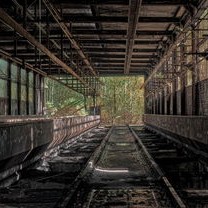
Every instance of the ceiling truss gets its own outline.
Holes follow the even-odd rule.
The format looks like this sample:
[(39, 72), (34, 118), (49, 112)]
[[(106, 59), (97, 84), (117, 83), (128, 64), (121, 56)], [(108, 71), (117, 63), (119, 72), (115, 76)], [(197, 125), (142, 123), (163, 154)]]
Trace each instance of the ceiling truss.
[(187, 1), (181, 0), (113, 0), (69, 0), (52, 1), (46, 0), (2, 0), (0, 3), (0, 50), (12, 55), (11, 56), (24, 61), (34, 68), (38, 68), (44, 75), (49, 76), (57, 77), (63, 84), (67, 85), (66, 80), (76, 80), (76, 88), (70, 84), (67, 86), (84, 94), (95, 94), (98, 87), (96, 85), (100, 83), (99, 76), (112, 75), (136, 74), (148, 76), (155, 69), (159, 67), (168, 51), (172, 50), (172, 46), (185, 26), (193, 9), (197, 7), (200, 1), (192, 0)]

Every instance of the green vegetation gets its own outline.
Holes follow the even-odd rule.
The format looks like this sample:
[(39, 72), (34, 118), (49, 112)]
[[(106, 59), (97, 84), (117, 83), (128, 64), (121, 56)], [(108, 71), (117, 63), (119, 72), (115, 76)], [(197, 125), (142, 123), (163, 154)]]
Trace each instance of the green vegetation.
[(102, 79), (105, 84), (101, 92), (101, 96), (100, 100), (101, 106), (101, 110), (102, 122), (106, 124), (108, 123), (113, 124), (135, 124), (141, 121), (141, 116), (144, 112), (144, 99), (143, 95), (145, 93), (140, 88), (144, 81), (144, 77), (132, 76), (127, 76), (123, 77), (106, 77)]
[(45, 96), (46, 110), (46, 114), (57, 116), (78, 115), (86, 115), (87, 113), (85, 109), (85, 100), (83, 95), (76, 92), (68, 88), (57, 82), (50, 79), (45, 79)]
[[(143, 92), (140, 88), (144, 81), (144, 77), (132, 76), (123, 76), (119, 77), (105, 77), (101, 78), (103, 83), (106, 84), (101, 88), (100, 96), (97, 100), (97, 105), (101, 107), (101, 116), (103, 124), (129, 124), (127, 123), (135, 124), (141, 121), (141, 116), (144, 111), (144, 101)], [(92, 104), (92, 98), (88, 97), (86, 98), (82, 95), (73, 91), (54, 81), (46, 78), (45, 83), (45, 91), (46, 113), (52, 115), (56, 116), (77, 115), (87, 115), (89, 108)]]

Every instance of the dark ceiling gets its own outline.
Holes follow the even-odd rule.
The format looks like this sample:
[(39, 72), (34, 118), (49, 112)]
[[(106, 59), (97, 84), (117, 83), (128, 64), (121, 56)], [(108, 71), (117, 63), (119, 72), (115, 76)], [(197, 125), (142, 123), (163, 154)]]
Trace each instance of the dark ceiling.
[(27, 63), (39, 68), (48, 75), (53, 75), (70, 72), (73, 76), (73, 72), (83, 78), (82, 73), (88, 76), (132, 74), (144, 75), (148, 75), (154, 68), (168, 48), (174, 41), (179, 31), (185, 24), (192, 11), (197, 5), (198, 1), (182, 0), (86, 0), (61, 0), (57, 1), (41, 0), (2, 0), (0, 4), (4, 11), (18, 23), (40, 43), (59, 59), (61, 63), (56, 60), (47, 53), (33, 42), (27, 34), (22, 34), (8, 23), (8, 19), (2, 20), (3, 24), (0, 25), (0, 49), (10, 54), (15, 57), (22, 59)]

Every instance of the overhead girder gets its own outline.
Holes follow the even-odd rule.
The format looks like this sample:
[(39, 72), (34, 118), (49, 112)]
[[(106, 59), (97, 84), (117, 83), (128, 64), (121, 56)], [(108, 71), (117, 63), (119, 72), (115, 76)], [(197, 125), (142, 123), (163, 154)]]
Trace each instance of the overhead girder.
[[(128, 65), (128, 67), (122, 67), (131, 70), (133, 66), (144, 65), (146, 70), (151, 70), (156, 66), (163, 55), (175, 40), (179, 32), (177, 28), (183, 28), (188, 16), (187, 5), (196, 5), (195, 1), (189, 0), (142, 0), (141, 9), (145, 9), (137, 16), (137, 12), (130, 12), (135, 15), (128, 16), (128, 11), (138, 9), (139, 7), (130, 6), (129, 1), (123, 0), (82, 0), (78, 1), (72, 0), (68, 1), (64, 0), (56, 1), (42, 0), (46, 6), (42, 6), (41, 15), (41, 20), (34, 19), (34, 12), (35, 6), (39, 1), (27, 0), (28, 7), (27, 30), (29, 33), (33, 33), (35, 26), (37, 30), (40, 23), (42, 27), (41, 43), (46, 46), (49, 38), (51, 46), (50, 51), (59, 58), (70, 65), (76, 74), (76, 68), (80, 66), (80, 58), (85, 64), (81, 62), (81, 67), (84, 72), (88, 72), (87, 68), (92, 66), (94, 71), (102, 72), (100, 66), (110, 66), (109, 72), (114, 65), (123, 66)], [(34, 52), (26, 40), (20, 36), (16, 42), (16, 53), (19, 58), (24, 58), (30, 63), (35, 65)], [(12, 52), (14, 48), (14, 38), (13, 31), (1, 30), (0, 39), (0, 47), (9, 52)], [(47, 55), (41, 53), (40, 56), (41, 63), (46, 63), (44, 66), (45, 70), (55, 70), (56, 67), (58, 72), (60, 72), (60, 67), (49, 63), (47, 68)], [(48, 38), (43, 29), (50, 23), (50, 34)], [(12, 2), (18, 2), (23, 5), (23, 1), (15, 0)], [(132, 27), (136, 33), (132, 37)], [(75, 40), (75, 50), (71, 47)], [(162, 13), (162, 8), (166, 9), (167, 5), (167, 10)], [(22, 12), (18, 21), (21, 22)], [(136, 4), (141, 2), (132, 0)], [(150, 13), (145, 13), (144, 11), (149, 11), (151, 7)], [(6, 0), (3, 0), (5, 5), (7, 4)], [(129, 22), (129, 18), (134, 19)], [(86, 65), (86, 60), (90, 61)], [(46, 11), (49, 11), (46, 16)], [(168, 13), (169, 8), (171, 12)], [(80, 53), (84, 54), (86, 58)]]
[(73, 48), (75, 48), (80, 56), (83, 60), (86, 65), (87, 65), (94, 76), (97, 76), (97, 73), (96, 73), (87, 57), (78, 43), (74, 38), (73, 36), (69, 30), (66, 24), (62, 21), (62, 17), (59, 14), (55, 7), (47, 0), (43, 0), (44, 3), (47, 8), (55, 20), (59, 25), (61, 29), (66, 36), (69, 40), (71, 43)]
[[(106, 53), (111, 52), (111, 53), (116, 52), (121, 53), (125, 53), (125, 48), (103, 48), (105, 49), (101, 48), (89, 48), (85, 49), (85, 51), (86, 54)], [(139, 49), (135, 48), (137, 49), (131, 49), (133, 50), (132, 53), (144, 52), (145, 53), (153, 53), (158, 51), (158, 49), (154, 48), (140, 48), (142, 49), (138, 48)], [(20, 55), (25, 54), (34, 54), (35, 49), (17, 49), (17, 53)], [(59, 53), (54, 50), (52, 50), (50, 51), (54, 53), (54, 54), (58, 54)], [(76, 55), (76, 51), (72, 51), (72, 55)], [(13, 48), (9, 49), (7, 49), (13, 51)]]
[(92, 90), (94, 91), (83, 79), (75, 73), (71, 67), (70, 67), (60, 59), (52, 53), (43, 45), (39, 42), (28, 32), (19, 24), (10, 16), (1, 8), (0, 9), (0, 21), (1, 21), (6, 24), (17, 32), (22, 36), (28, 40), (32, 45), (36, 47), (48, 57), (55, 63), (59, 65), (65, 70), (75, 77), (82, 83), (86, 86), (87, 86)]
[[(98, 57), (103, 58), (114, 58), (119, 59), (117, 58), (125, 59), (125, 54), (114, 54), (108, 53), (110, 54), (94, 54), (90, 57), (95, 58), (100, 58)], [(150, 58), (156, 58), (159, 56), (153, 55), (132, 55), (132, 59), (146, 59), (146, 57), (149, 61)]]
[[(67, 23), (73, 22), (74, 23), (128, 23), (128, 17), (122, 16), (124, 17), (118, 16), (98, 16), (80, 15), (73, 15), (63, 14), (62, 20), (61, 21), (66, 24)], [(180, 23), (180, 18), (174, 17), (148, 17), (144, 16), (139, 18), (138, 23)], [(47, 17), (43, 16), (42, 18), (41, 16), (41, 23), (46, 23), (47, 21)], [(56, 22), (52, 16), (49, 20), (51, 24), (52, 23)], [(32, 20), (34, 21), (29, 21), (29, 23), (38, 22), (40, 22), (37, 20)]]
[[(123, 73), (122, 75), (123, 69), (119, 70), (108, 70), (110, 71), (103, 69), (105, 70), (100, 70), (100, 74), (103, 76), (114, 76), (118, 75), (119, 76), (124, 75)], [(137, 75), (148, 76), (149, 73), (150, 72), (144, 69), (143, 70), (135, 71), (130, 71), (129, 75)]]
[[(117, 1), (111, 0), (80, 0), (78, 1), (74, 0), (70, 0), (70, 4), (68, 0), (61, 0), (57, 2), (60, 4), (64, 4), (65, 6), (70, 5), (77, 5), (75, 6), (82, 5), (94, 5), (107, 6), (105, 5), (114, 6), (128, 6), (129, 2), (125, 0), (115, 0)], [(144, 0), (143, 3), (143, 5), (152, 6), (152, 5), (156, 6), (167, 5), (174, 6), (174, 5), (178, 6), (186, 4), (186, 3), (190, 1), (186, 0)], [(58, 3), (54, 0), (52, 1), (54, 2), (52, 3), (56, 4)]]
[[(101, 40), (93, 39), (81, 39), (79, 42), (85, 46), (91, 46), (103, 44), (109, 44), (113, 45), (117, 44), (121, 45), (126, 46), (126, 40), (124, 39), (105, 39)], [(160, 40), (143, 40), (135, 39), (134, 43), (135, 47), (137, 45), (157, 45), (164, 42)], [(11, 36), (6, 39), (4, 39), (0, 40), (0, 46), (13, 46), (14, 42), (13, 38)], [(20, 37), (19, 39), (18, 37), (18, 45), (21, 46), (21, 45), (25, 45), (28, 41)], [(63, 39), (63, 45), (66, 47), (70, 46), (69, 45), (68, 39), (64, 38)], [(47, 40), (43, 37), (42, 39), (42, 43), (45, 44)], [(59, 40), (62, 38), (58, 37), (55, 39)]]
[(142, 0), (130, 0), (129, 3), (128, 23), (127, 35), (126, 48), (126, 52), (124, 68), (124, 74), (129, 74), (131, 61), (133, 50), (134, 45), (134, 41), (136, 34), (137, 27), (139, 16), (139, 15), (141, 8)]
[[(73, 31), (74, 35), (113, 35), (111, 36), (118, 35), (127, 35), (127, 31), (125, 30), (84, 30), (78, 29), (80, 30), (75, 30)], [(168, 36), (173, 35), (173, 31), (169, 31), (153, 30), (137, 30), (136, 33), (137, 36), (146, 36), (155, 35), (159, 35), (163, 36), (166, 35)], [(51, 36), (52, 35), (58, 34), (58, 31), (52, 30), (51, 32)]]
[[(113, 36), (111, 37), (112, 39), (114, 36), (118, 36), (121, 38), (126, 38), (127, 36), (127, 31), (125, 30), (100, 30), (92, 29), (84, 30), (78, 29), (80, 30), (73, 30), (73, 34), (77, 36), (78, 35), (83, 35), (81, 36), (88, 35), (109, 35)], [(137, 38), (139, 38), (139, 36), (154, 36), (152, 35), (161, 36), (170, 36), (174, 35), (174, 31), (168, 30), (169, 31), (157, 30), (137, 30), (136, 33)], [(62, 32), (58, 29), (55, 29), (51, 28), (50, 33), (50, 38), (53, 39), (60, 39), (60, 32)], [(0, 35), (1, 38), (6, 40), (10, 40), (11, 35), (13, 34), (11, 30), (11, 32), (4, 32), (2, 31)], [(27, 31), (32, 33), (34, 31), (29, 29)], [(43, 34), (43, 39), (46, 38)]]
[[(120, 63), (124, 63), (125, 61), (124, 59), (108, 58), (108, 59), (104, 57), (100, 57), (102, 58), (92, 58), (92, 59), (94, 62), (102, 64), (103, 63), (107, 63), (105, 64), (110, 63), (114, 63), (118, 64)], [(145, 60), (135, 59), (137, 60), (132, 60), (132, 63), (150, 63), (150, 62), (149, 60)]]
[[(80, 73), (80, 66), (77, 65), (77, 60), (75, 63), (72, 59), (71, 61), (70, 58), (66, 52), (64, 51), (62, 52), (63, 49), (62, 44), (58, 44), (58, 41), (55, 40), (50, 38), (49, 40), (53, 47), (54, 48), (56, 48), (61, 52), (57, 54), (61, 57), (61, 60), (67, 60), (67, 66), (69, 63), (69, 66), (73, 68), (74, 71), (78, 73), (78, 76), (83, 77), (84, 82), (85, 81), (85, 77), (88, 73), (88, 71), (86, 69), (84, 73)], [(24, 3), (22, 7), (16, 0), (13, 0), (14, 5), (18, 10), (15, 11), (21, 11), (20, 17), (21, 16), (23, 12), (26, 17), (27, 15), (27, 20), (34, 20), (35, 17), (31, 15), (31, 12), (26, 9), (24, 9)], [(27, 47), (31, 48), (31, 46), (28, 40), (21, 37), (18, 34), (16, 43), (17, 47), (15, 47), (19, 50), (23, 46), (19, 43), (25, 43), (26, 47), (29, 48)], [(46, 37), (46, 41), (47, 39), (47, 28), (45, 27), (40, 26), (39, 23), (34, 23), (33, 27), (36, 26), (38, 31), (42, 30), (41, 31), (41, 40), (42, 38), (42, 37)], [(39, 63), (43, 60), (41, 55), (42, 53), (40, 55), (40, 59), (37, 61), (36, 62), (37, 58), (33, 59), (33, 61), (29, 63), (33, 64), (34, 67), (37, 67), (37, 62), (39, 67), (40, 66)], [(6, 42), (7, 42), (7, 37), (4, 37), (3, 41)], [(57, 72), (60, 73), (60, 68), (59, 70), (57, 66)], [(9, 38), (14, 38), (13, 34), (9, 36), (11, 37)], [(91, 86), (91, 82), (87, 81), (90, 86)], [(30, 26), (32, 26), (27, 24), (27, 29), (28, 31), (28, 27)], [(34, 33), (33, 29), (29, 32)], [(49, 63), (51, 62), (50, 59), (47, 59)], [(45, 43), (43, 44), (47, 46), (49, 44)], [(23, 21), (19, 18), (18, 17), (19, 21)], [(24, 59), (25, 61), (25, 57), (21, 57)], [(77, 91), (77, 89), (73, 89), (76, 91)], [(28, 1), (30, 0), (27, 0), (28, 4), (29, 3)], [(35, 3), (35, 2), (36, 1), (32, 2)], [(2, 4), (5, 5), (5, 4), (6, 3)], [(40, 42), (43, 43), (43, 41)], [(68, 61), (69, 59), (70, 61), (70, 62)], [(93, 90), (91, 89), (90, 89), (91, 91)], [(2, 39), (0, 41), (2, 43), (1, 41)], [(0, 46), (1, 48), (1, 44)]]
[[(55, 75), (57, 75), (57, 68), (55, 68), (55, 71), (56, 73), (47, 74), (47, 71), (44, 71), (37, 68), (35, 68), (30, 64), (26, 62), (24, 63), (26, 68), (31, 70), (37, 73), (43, 75), (41, 76), (47, 77), (53, 80), (58, 82), (68, 88), (76, 91), (80, 93), (84, 93), (82, 92), (77, 87), (78, 86), (79, 88), (79, 85), (83, 85), (79, 82), (80, 81), (76, 79), (77, 83), (78, 81), (78, 85), (77, 86), (74, 87), (69, 86), (68, 84), (63, 82), (56, 77)], [(22, 64), (22, 60), (12, 56), (12, 55), (0, 49), (0, 54), (1, 56), (6, 58), (7, 59), (11, 60), (11, 61), (16, 63), (18, 64)], [(66, 75), (70, 78), (68, 72), (67, 74), (63, 71), (61, 71), (62, 74), (66, 76)], [(71, 77), (71, 79), (75, 79), (76, 78)], [(75, 90), (75, 87), (77, 88)]]
[(170, 45), (163, 56), (161, 57), (159, 61), (154, 68), (151, 73), (145, 81), (142, 87), (144, 87), (153, 79), (155, 74), (161, 69), (163, 65), (172, 54), (173, 51), (177, 48), (179, 44), (181, 44), (184, 39), (184, 34), (189, 31), (190, 31), (190, 28), (194, 28), (192, 26), (194, 25), (203, 13), (204, 12), (204, 8), (207, 8), (208, 6), (208, 1), (202, 1), (199, 7), (194, 16), (189, 16), (189, 18), (186, 23), (183, 29), (183, 32), (179, 33), (174, 42), (171, 44)]

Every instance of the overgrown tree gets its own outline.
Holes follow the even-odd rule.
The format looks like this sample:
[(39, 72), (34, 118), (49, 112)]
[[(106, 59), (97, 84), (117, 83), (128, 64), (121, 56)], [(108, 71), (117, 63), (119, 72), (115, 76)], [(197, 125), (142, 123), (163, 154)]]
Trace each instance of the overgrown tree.
[(103, 123), (120, 124), (125, 124), (129, 123), (134, 124), (140, 122), (141, 116), (144, 112), (144, 103), (143, 92), (140, 88), (144, 81), (144, 77), (132, 76), (126, 76), (124, 77), (104, 77), (102, 81), (106, 83), (101, 92), (101, 109), (102, 121)]

